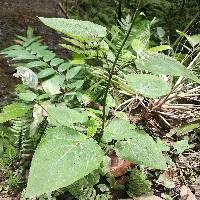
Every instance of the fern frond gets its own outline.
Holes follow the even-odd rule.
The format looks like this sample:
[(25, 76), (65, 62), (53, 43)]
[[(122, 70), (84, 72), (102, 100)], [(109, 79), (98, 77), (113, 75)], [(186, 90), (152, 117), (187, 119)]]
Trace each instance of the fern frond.
[(15, 139), (15, 145), (19, 153), (19, 156), (24, 158), (30, 156), (33, 151), (33, 142), (30, 136), (30, 127), (32, 120), (32, 113), (30, 112), (24, 116), (22, 117), (11, 121), (12, 124), (10, 128), (13, 133), (14, 131)]
[(143, 196), (148, 195), (151, 191), (151, 185), (149, 181), (147, 179), (146, 175), (144, 173), (137, 169), (132, 169), (132, 170), (129, 175), (128, 180), (128, 188), (127, 192), (130, 197), (137, 196)]
[(62, 47), (71, 51), (75, 53), (91, 57), (93, 57), (97, 56), (97, 52), (93, 50), (86, 50), (85, 48), (85, 50), (78, 48), (75, 46), (63, 44), (61, 44)]
[[(29, 29), (26, 37), (18, 36), (16, 37), (21, 40), (16, 40), (17, 44), (14, 45), (5, 49), (0, 53), (6, 56), (5, 57), (11, 58), (14, 62), (16, 66), (18, 65), (29, 68), (36, 68), (38, 69), (46, 67), (53, 68), (57, 68), (62, 64), (64, 63), (64, 60), (56, 57), (56, 54), (50, 50), (49, 50), (47, 46), (42, 44), (41, 41), (42, 41), (40, 36), (35, 36), (31, 33), (30, 35), (30, 27)], [(31, 31), (32, 33), (32, 28)]]
[(0, 114), (0, 123), (2, 123), (12, 120), (17, 119), (24, 116), (28, 111), (30, 108), (30, 107), (24, 104), (20, 103), (15, 103), (8, 105), (3, 108), (3, 112), (1, 113)]
[[(39, 89), (40, 82), (44, 92), (45, 92), (52, 96), (60, 93), (60, 88), (64, 87), (65, 75), (66, 71), (69, 70), (70, 66), (71, 66), (69, 62), (67, 62), (60, 58), (57, 58), (55, 53), (49, 50), (47, 46), (43, 45), (40, 37), (36, 37), (29, 33), (26, 37), (21, 37), (17, 36), (22, 40), (17, 41), (17, 45), (14, 45), (4, 50), (0, 53), (13, 60), (13, 66), (17, 68), (17, 73), (14, 75), (22, 78), (23, 83), (31, 88), (35, 89)], [(51, 78), (47, 80), (44, 79), (51, 76)], [(87, 54), (91, 54), (90, 52)], [(0, 120), (1, 122), (1, 117)]]
[(35, 130), (35, 135), (36, 139), (34, 140), (36, 140), (35, 145), (36, 146), (40, 143), (41, 139), (45, 132), (47, 128), (48, 124), (48, 122), (47, 117), (44, 117), (42, 121), (38, 126), (36, 132)]

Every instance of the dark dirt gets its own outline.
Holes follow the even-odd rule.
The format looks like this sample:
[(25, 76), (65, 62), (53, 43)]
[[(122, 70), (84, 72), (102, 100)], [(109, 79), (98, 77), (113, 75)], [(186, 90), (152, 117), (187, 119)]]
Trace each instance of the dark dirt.
[[(58, 5), (59, 0), (4, 0), (0, 0), (0, 50), (5, 48), (12, 44), (16, 34), (22, 35), (25, 34), (27, 27), (30, 26), (34, 29), (34, 34), (44, 36), (44, 41), (53, 51), (58, 52), (63, 56), (61, 57), (65, 57), (68, 55), (64, 52), (60, 51), (57, 44), (59, 43), (60, 38), (58, 34), (44, 26), (37, 18), (37, 16), (52, 17), (64, 17)], [(17, 80), (12, 77), (13, 71), (6, 60), (0, 55), (0, 106), (5, 102), (7, 97), (13, 92), (15, 84), (16, 84)]]

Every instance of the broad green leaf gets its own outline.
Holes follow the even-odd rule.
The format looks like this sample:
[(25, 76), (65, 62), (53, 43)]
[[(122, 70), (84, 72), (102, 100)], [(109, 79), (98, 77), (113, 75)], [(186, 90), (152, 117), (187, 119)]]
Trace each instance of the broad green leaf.
[(2, 50), (1, 53), (2, 54), (7, 54), (5, 53), (11, 50), (23, 50), (24, 48), (22, 46), (18, 45), (13, 45), (9, 47)]
[[(128, 51), (124, 50), (122, 55), (121, 58), (122, 59), (125, 61), (129, 62), (130, 60), (130, 62), (136, 59), (136, 55), (135, 57), (131, 52), (131, 51), (126, 50)], [(112, 57), (112, 53), (110, 52), (108, 52), (107, 55), (107, 59), (111, 60), (114, 58), (109, 56), (111, 55)], [(138, 52), (141, 50), (136, 50)]]
[(41, 71), (37, 74), (38, 78), (44, 78), (52, 75), (56, 73), (56, 71), (52, 68), (49, 68), (45, 69)]
[(87, 120), (84, 124), (84, 125), (87, 129), (87, 135), (91, 137), (93, 137), (97, 132), (98, 128), (100, 128), (102, 123), (102, 122), (101, 118), (96, 115), (97, 114), (90, 112), (88, 109), (87, 111), (89, 116), (89, 120)]
[(66, 75), (66, 79), (68, 80), (73, 78), (79, 73), (82, 68), (81, 66), (76, 66), (78, 67), (74, 67), (67, 71)]
[(123, 120), (127, 120), (125, 121), (129, 120), (128, 113), (126, 113), (122, 111), (116, 111), (115, 116), (115, 117)]
[(102, 136), (102, 141), (107, 143), (112, 141), (113, 140), (122, 140), (132, 138), (133, 134), (134, 134), (138, 131), (136, 129), (135, 131), (135, 126), (131, 124), (129, 124), (131, 123), (127, 120), (116, 118), (114, 118), (106, 127), (104, 131), (103, 138)]
[(37, 76), (32, 70), (25, 67), (17, 67), (17, 72), (13, 75), (18, 78), (20, 77), (22, 80), (23, 84), (24, 84), (30, 87), (31, 88), (36, 88), (38, 84), (38, 80)]
[(34, 101), (37, 97), (37, 95), (31, 91), (25, 91), (27, 92), (20, 93), (18, 94), (19, 98), (25, 101), (29, 102), (30, 101)]
[(132, 44), (131, 42), (132, 48), (133, 50), (139, 54), (140, 53), (144, 50), (145, 50), (146, 46), (146, 45), (142, 43), (139, 39), (133, 39)]
[(165, 173), (163, 174), (161, 174), (158, 179), (158, 183), (159, 182), (167, 188), (171, 189), (174, 188), (175, 188), (175, 184), (172, 180), (168, 179), (170, 178), (166, 176)]
[(51, 98), (50, 97), (49, 94), (45, 93), (46, 94), (42, 94), (38, 96), (38, 100), (41, 101), (47, 99)]
[(22, 43), (23, 47), (27, 48), (25, 47), (27, 47), (39, 39), (41, 39), (40, 35), (38, 39), (38, 37), (31, 38), (27, 38), (23, 40), (25, 41)]
[(52, 106), (48, 108), (48, 120), (54, 125), (58, 126), (62, 125), (66, 126), (70, 126), (76, 123), (83, 123), (87, 121), (88, 119), (88, 117), (87, 112), (81, 111), (82, 110), (71, 109), (65, 106), (61, 106), (55, 107), (56, 106)]
[(37, 60), (39, 56), (41, 58), (45, 61), (43, 62), (48, 62), (55, 58), (56, 54), (49, 50), (48, 51), (48, 47), (38, 42), (34, 42), (36, 43), (32, 43), (29, 47), (28, 45), (27, 50), (31, 51), (32, 54), (36, 54), (37, 56)]
[(176, 127), (170, 130), (170, 134), (169, 132), (168, 135), (169, 137), (175, 134), (180, 135), (184, 135), (194, 130), (195, 129), (199, 128), (200, 126), (200, 120), (198, 119), (193, 122), (189, 122), (191, 123), (184, 124), (178, 127)]
[(62, 85), (63, 85), (65, 78), (65, 77), (61, 75), (57, 75), (49, 79), (42, 82), (42, 86), (44, 90), (47, 94), (52, 95), (60, 94), (61, 92), (60, 90)]
[(177, 141), (174, 146), (174, 148), (178, 154), (180, 154), (184, 152), (185, 150), (190, 148), (191, 147), (188, 142), (188, 139), (184, 139), (180, 141)]
[(45, 136), (39, 145), (33, 157), (25, 196), (31, 198), (41, 195), (45, 193), (49, 193), (60, 188), (65, 187), (72, 184), (76, 181), (82, 178), (92, 172), (96, 169), (99, 168), (100, 164), (103, 160), (104, 155), (102, 150), (92, 138), (88, 138), (83, 134), (79, 133), (72, 129), (60, 127), (55, 128), (48, 129), (48, 130)]
[(157, 143), (148, 134), (141, 130), (139, 132), (139, 130), (133, 134), (132, 133), (132, 138), (125, 141), (118, 141), (115, 146), (115, 149), (118, 156), (123, 159), (128, 160), (136, 164), (143, 165), (150, 168), (163, 170), (167, 168), (167, 163), (169, 160), (169, 158), (164, 156), (162, 153), (162, 147)]
[(48, 64), (42, 61), (34, 61), (30, 62), (23, 66), (28, 68), (41, 67), (48, 67)]
[(53, 58), (55, 59), (51, 60), (50, 65), (54, 67), (59, 65), (63, 63), (65, 61), (63, 59), (57, 58)]
[[(48, 51), (44, 53), (46, 54), (44, 55), (42, 54), (44, 62), (48, 62), (55, 58), (55, 56), (56, 54), (52, 52)], [(37, 55), (38, 55), (38, 54), (37, 53)]]
[(147, 46), (149, 42), (150, 34), (150, 21), (146, 20), (140, 20), (138, 21), (137, 21), (133, 27), (133, 29), (131, 33), (131, 36), (132, 38), (140, 40), (143, 44), (143, 45)]
[(155, 75), (145, 74), (131, 74), (126, 76), (125, 77), (125, 78), (127, 81), (130, 88), (142, 95), (146, 97), (152, 98), (156, 98), (167, 94), (170, 92), (171, 87), (161, 78)]
[(158, 74), (170, 75), (175, 76), (180, 76), (188, 78), (200, 83), (200, 81), (197, 76), (196, 76), (182, 64), (175, 59), (168, 56), (164, 54), (154, 53), (143, 53), (140, 58), (135, 61), (136, 67), (141, 70), (146, 70), (153, 73)]
[(196, 34), (198, 35), (187, 36), (186, 35), (187, 39), (191, 45), (193, 47), (197, 45), (198, 44), (200, 44), (200, 34)]
[(186, 37), (188, 41), (191, 45), (193, 47), (194, 47), (198, 44), (200, 43), (200, 34), (192, 35), (191, 36), (186, 34), (186, 33), (180, 31), (176, 31), (180, 34), (179, 35)]
[(73, 56), (72, 60), (70, 62), (71, 65), (81, 65), (86, 63), (86, 59), (87, 57), (86, 56), (82, 54), (78, 54), (74, 53)]
[(72, 64), (70, 63), (62, 63), (58, 68), (59, 73), (60, 72), (63, 72), (67, 70), (71, 67)]
[(68, 87), (72, 89), (80, 89), (82, 86), (84, 82), (84, 80), (78, 80), (74, 82), (73, 82), (70, 84), (68, 84)]
[(160, 147), (162, 151), (170, 151), (170, 147), (165, 144), (160, 138), (159, 139), (158, 137), (156, 141), (157, 143)]
[(148, 51), (155, 52), (159, 52), (167, 50), (172, 49), (169, 45), (159, 45), (161, 46), (156, 46), (149, 49), (148, 50)]
[(3, 52), (1, 53), (7, 55), (4, 57), (8, 57), (13, 59), (14, 60), (34, 60), (39, 59), (34, 55), (33, 55), (27, 51), (23, 49), (22, 50), (16, 49), (18, 50), (12, 50)]
[(28, 112), (29, 108), (29, 107), (23, 104), (19, 103), (15, 103), (8, 105), (3, 108), (3, 112), (1, 113), (0, 114), (0, 123), (3, 123), (7, 121), (19, 118), (23, 116)]
[(46, 55), (49, 51), (47, 50), (46, 52), (46, 49), (48, 49), (48, 46), (44, 45), (40, 44), (42, 43), (37, 42), (36, 43), (32, 43), (31, 45), (26, 48), (29, 52), (30, 50), (32, 54), (37, 54), (38, 57), (42, 57)]
[(106, 100), (106, 105), (105, 112), (106, 110), (105, 114), (108, 115), (110, 110), (110, 108), (116, 107), (116, 102), (114, 98), (113, 98), (111, 94), (108, 94)]
[(57, 18), (48, 18), (40, 17), (39, 19), (46, 25), (55, 30), (63, 33), (73, 38), (82, 39), (91, 39), (93, 40), (98, 38), (102, 38), (106, 36), (106, 28), (100, 25), (92, 23), (93, 22), (88, 21), (84, 21), (71, 19)]

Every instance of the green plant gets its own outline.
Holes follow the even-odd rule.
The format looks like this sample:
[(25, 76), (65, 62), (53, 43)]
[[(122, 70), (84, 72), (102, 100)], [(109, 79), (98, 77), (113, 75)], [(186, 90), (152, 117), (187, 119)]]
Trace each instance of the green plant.
[[(0, 122), (13, 122), (12, 129), (17, 135), (17, 143), (23, 156), (24, 154), (23, 146), (27, 147), (28, 155), (33, 147), (37, 147), (33, 156), (25, 196), (30, 198), (54, 191), (66, 187), (76, 197), (80, 199), (101, 199), (110, 198), (110, 193), (97, 194), (95, 187), (98, 181), (93, 184), (85, 185), (81, 182), (95, 171), (106, 167), (104, 161), (107, 156), (114, 152), (121, 158), (142, 166), (159, 170), (165, 170), (171, 162), (170, 158), (165, 154), (168, 149), (165, 145), (152, 137), (144, 130), (130, 123), (131, 119), (130, 115), (134, 112), (132, 108), (127, 116), (126, 108), (129, 103), (135, 104), (135, 109), (139, 107), (146, 115), (160, 117), (163, 122), (170, 126), (169, 120), (176, 116), (180, 116), (179, 110), (184, 111), (189, 107), (189, 115), (193, 117), (193, 111), (196, 111), (196, 105), (187, 104), (183, 105), (177, 100), (191, 95), (198, 96), (200, 80), (193, 70), (196, 65), (200, 55), (198, 51), (199, 43), (194, 44), (192, 59), (187, 69), (185, 61), (180, 62), (175, 59), (176, 55), (168, 44), (155, 46), (151, 46), (150, 35), (150, 27), (153, 23), (146, 20), (138, 19), (140, 3), (138, 7), (133, 17), (121, 24), (121, 29), (114, 27), (119, 30), (114, 37), (114, 30), (108, 34), (106, 28), (88, 21), (54, 18), (39, 18), (44, 24), (64, 34), (67, 44), (60, 45), (73, 52), (73, 59), (68, 61), (59, 58), (42, 43), (41, 37), (34, 36), (31, 28), (28, 29), (26, 37), (18, 36), (17, 44), (3, 50), (2, 54), (9, 58), (12, 58), (14, 66), (17, 70), (15, 76), (22, 78), (23, 86), (17, 88), (15, 103), (5, 106), (0, 116)], [(131, 173), (130, 182), (139, 181), (145, 182), (142, 186), (145, 191), (149, 191), (149, 185), (144, 180), (144, 176), (136, 170)], [(196, 90), (189, 88), (190, 80), (196, 86)], [(159, 51), (168, 51), (169, 55), (161, 53)], [(136, 196), (144, 192), (134, 192)], [(171, 111), (171, 115), (166, 114)], [(79, 196), (82, 192), (83, 197)], [(137, 26), (133, 27), (136, 22)], [(119, 108), (122, 112), (118, 112)]]
[(150, 183), (147, 179), (146, 175), (142, 172), (137, 169), (133, 169), (130, 173), (128, 179), (128, 188), (127, 192), (130, 197), (137, 196), (145, 196), (150, 194), (151, 192), (151, 185)]
[(109, 191), (109, 188), (105, 185), (101, 186), (103, 185), (97, 185), (97, 187), (99, 186), (100, 190), (102, 194), (97, 194), (96, 189), (95, 191), (94, 185), (95, 185), (99, 182), (100, 176), (97, 170), (95, 172), (87, 176), (71, 185), (67, 187), (67, 189), (72, 195), (78, 199), (83, 200), (105, 200), (103, 199), (107, 200), (112, 199), (112, 197)]

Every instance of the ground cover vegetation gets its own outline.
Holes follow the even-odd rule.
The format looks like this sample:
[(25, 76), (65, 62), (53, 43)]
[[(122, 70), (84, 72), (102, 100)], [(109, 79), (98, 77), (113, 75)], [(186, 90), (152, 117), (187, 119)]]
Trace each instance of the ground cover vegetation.
[[(56, 44), (71, 52), (71, 58), (60, 58), (45, 45), (41, 36), (35, 36), (33, 28), (29, 27), (25, 36), (17, 35), (14, 45), (0, 51), (5, 56), (16, 70), (15, 77), (21, 79), (21, 83), (17, 85), (11, 102), (4, 106), (0, 114), (0, 131), (1, 135), (0, 152), (0, 166), (5, 177), (5, 183), (2, 187), (2, 191), (11, 193), (15, 191), (20, 192), (21, 199), (31, 198), (46, 199), (78, 199), (83, 200), (130, 199), (148, 196), (152, 198), (173, 199), (195, 198), (188, 186), (194, 185), (193, 191), (197, 196), (200, 188), (196, 183), (199, 179), (200, 165), (199, 143), (200, 85), (199, 71), (200, 59), (200, 35), (195, 31), (191, 33), (198, 21), (198, 15), (190, 16), (185, 27), (176, 31), (176, 38), (169, 36), (168, 32), (175, 34), (171, 29), (166, 30), (168, 26), (164, 14), (158, 14), (160, 3), (153, 1), (124, 1), (113, 1), (110, 6), (117, 5), (112, 9), (114, 18), (110, 19), (113, 24), (105, 25), (108, 21), (97, 19), (93, 20), (79, 19), (51, 18), (39, 17), (40, 22), (61, 34), (61, 44)], [(182, 1), (182, 10), (191, 8), (186, 6), (186, 2)], [(98, 1), (92, 1), (90, 7), (95, 7)], [(60, 3), (63, 9), (67, 6), (64, 1)], [(165, 1), (168, 6), (175, 5), (170, 1)], [(71, 7), (69, 14), (77, 15)], [(153, 17), (155, 11), (160, 19)], [(82, 0), (82, 3), (90, 3)], [(197, 9), (198, 5), (192, 8)]]

